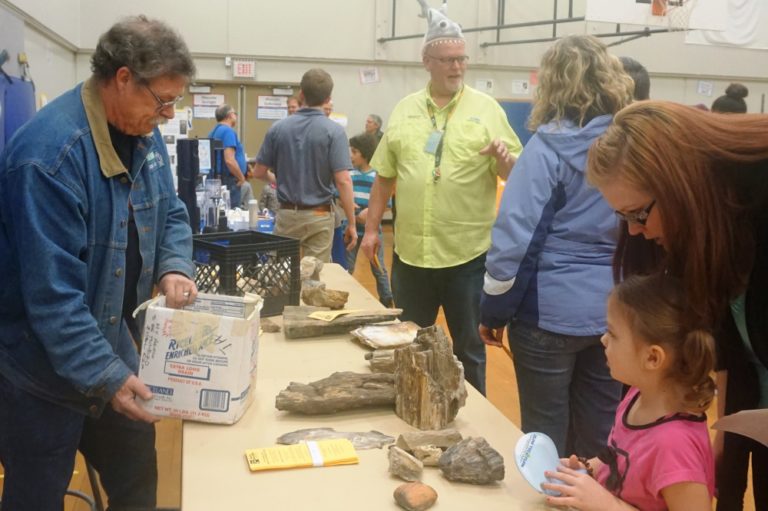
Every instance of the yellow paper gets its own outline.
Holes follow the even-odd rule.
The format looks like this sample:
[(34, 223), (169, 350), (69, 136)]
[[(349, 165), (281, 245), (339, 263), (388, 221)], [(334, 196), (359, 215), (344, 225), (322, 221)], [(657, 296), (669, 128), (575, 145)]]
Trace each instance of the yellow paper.
[(331, 466), (353, 464), (360, 463), (352, 442), (346, 439), (331, 439), (327, 440), (311, 441), (298, 444), (246, 450), (245, 455), (250, 471), (255, 471), (322, 466)]
[(308, 315), (309, 318), (315, 319), (327, 322), (330, 322), (340, 316), (358, 312), (361, 310), (330, 310), (328, 311), (316, 311)]

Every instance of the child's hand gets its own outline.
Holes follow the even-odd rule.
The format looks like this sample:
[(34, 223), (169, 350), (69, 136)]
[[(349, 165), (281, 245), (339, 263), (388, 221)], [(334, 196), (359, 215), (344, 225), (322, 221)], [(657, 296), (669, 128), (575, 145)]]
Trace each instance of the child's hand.
[(358, 214), (358, 218), (362, 224), (365, 224), (367, 220), (368, 208), (366, 208), (361, 210)]
[(547, 496), (546, 501), (548, 505), (563, 506), (569, 506), (582, 511), (605, 511), (615, 509), (621, 509), (619, 500), (594, 479), (586, 474), (568, 467), (574, 465), (574, 460), (577, 469), (581, 468), (581, 463), (573, 456), (568, 459), (563, 459), (564, 463), (554, 472), (548, 471), (544, 474), (549, 478), (557, 479), (563, 483), (542, 483), (542, 489), (559, 492), (561, 497)]

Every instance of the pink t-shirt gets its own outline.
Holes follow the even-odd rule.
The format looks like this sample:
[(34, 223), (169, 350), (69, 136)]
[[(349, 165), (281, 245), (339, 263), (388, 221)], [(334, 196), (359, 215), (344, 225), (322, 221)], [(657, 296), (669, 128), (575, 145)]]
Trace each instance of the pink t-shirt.
[(608, 440), (609, 462), (601, 455), (603, 463), (597, 474), (597, 480), (619, 498), (643, 511), (662, 511), (668, 509), (660, 490), (677, 483), (692, 482), (706, 484), (711, 497), (714, 495), (714, 461), (707, 428), (706, 417), (681, 413), (663, 417), (652, 423), (640, 427), (627, 424), (627, 415), (639, 395), (638, 389), (632, 387), (618, 407), (614, 425)]

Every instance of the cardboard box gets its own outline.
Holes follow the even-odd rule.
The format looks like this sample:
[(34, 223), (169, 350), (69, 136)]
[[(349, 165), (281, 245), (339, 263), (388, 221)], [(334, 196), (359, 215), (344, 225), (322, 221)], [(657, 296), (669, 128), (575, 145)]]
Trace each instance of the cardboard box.
[(252, 400), (256, 374), (260, 312), (263, 302), (259, 295), (247, 294), (243, 297), (199, 293), (195, 303), (180, 310), (165, 307), (165, 298), (161, 296), (148, 303), (145, 322), (139, 377), (153, 392), (154, 398), (141, 404), (153, 414), (203, 422), (233, 424), (243, 415)]

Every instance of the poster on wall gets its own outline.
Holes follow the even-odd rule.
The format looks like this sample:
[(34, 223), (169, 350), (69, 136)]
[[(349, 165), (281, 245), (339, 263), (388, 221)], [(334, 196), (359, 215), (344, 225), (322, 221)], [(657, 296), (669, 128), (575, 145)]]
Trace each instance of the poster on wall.
[(225, 96), (222, 94), (193, 94), (193, 102), (195, 106), (202, 106), (215, 107), (223, 105), (225, 102)]
[(257, 110), (257, 120), (279, 120), (284, 118), (288, 116), (287, 108), (263, 108), (259, 107)]
[(194, 106), (194, 118), (203, 119), (215, 119), (215, 112), (217, 107), (213, 106)]

